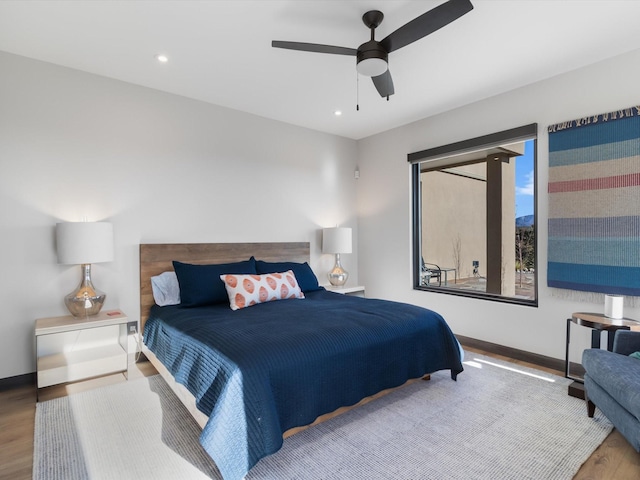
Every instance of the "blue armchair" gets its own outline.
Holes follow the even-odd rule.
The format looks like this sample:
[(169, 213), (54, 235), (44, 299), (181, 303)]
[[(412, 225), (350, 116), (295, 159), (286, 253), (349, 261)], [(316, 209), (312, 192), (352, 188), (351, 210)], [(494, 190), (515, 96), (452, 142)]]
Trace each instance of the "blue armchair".
[(582, 364), (585, 369), (585, 397), (587, 401), (587, 410), (589, 417), (593, 417), (596, 406), (608, 418), (615, 427), (630, 443), (640, 453), (640, 360), (628, 356), (634, 352), (640, 351), (640, 331), (617, 330), (615, 335), (613, 348), (612, 352), (599, 349), (588, 349), (583, 352)]

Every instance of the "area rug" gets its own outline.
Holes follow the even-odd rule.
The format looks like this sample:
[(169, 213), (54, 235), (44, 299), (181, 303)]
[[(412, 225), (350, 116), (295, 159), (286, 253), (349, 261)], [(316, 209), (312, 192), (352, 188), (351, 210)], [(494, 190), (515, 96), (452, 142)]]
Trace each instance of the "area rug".
[[(247, 475), (246, 480), (321, 479), (570, 479), (613, 428), (597, 409), (595, 418), (587, 418), (585, 402), (567, 395), (567, 379), (467, 352), (464, 371), (454, 383), (446, 371), (433, 374), (431, 380), (413, 383), (347, 413), (288, 438), (279, 452), (260, 461)], [(214, 464), (198, 444), (199, 428), (159, 375), (39, 403), (36, 418), (33, 477), (37, 480), (114, 479), (177, 479), (220, 478)]]

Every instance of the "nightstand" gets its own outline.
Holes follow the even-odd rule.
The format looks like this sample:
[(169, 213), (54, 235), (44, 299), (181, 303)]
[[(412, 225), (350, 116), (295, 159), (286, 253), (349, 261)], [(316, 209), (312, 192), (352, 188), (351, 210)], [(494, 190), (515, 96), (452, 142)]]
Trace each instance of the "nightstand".
[(365, 286), (344, 286), (322, 285), (328, 291), (348, 295), (363, 297), (365, 297)]
[(49, 386), (65, 383), (121, 372), (126, 376), (128, 372), (128, 342), (127, 333), (128, 317), (119, 310), (110, 310), (85, 318), (78, 318), (70, 315), (37, 319), (35, 323), (37, 390)]

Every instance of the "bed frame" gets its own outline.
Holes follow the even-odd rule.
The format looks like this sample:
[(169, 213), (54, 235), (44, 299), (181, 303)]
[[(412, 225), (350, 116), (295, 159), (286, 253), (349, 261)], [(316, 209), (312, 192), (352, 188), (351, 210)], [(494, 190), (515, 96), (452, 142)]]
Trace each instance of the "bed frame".
[[(167, 271), (173, 271), (173, 260), (193, 264), (220, 264), (246, 260), (252, 256), (260, 260), (275, 262), (283, 261), (308, 262), (310, 255), (310, 247), (308, 242), (288, 242), (284, 243), (208, 243), (156, 244), (140, 244), (140, 331), (144, 333), (144, 326), (149, 315), (150, 308), (154, 305), (151, 283), (151, 277)], [(202, 429), (209, 418), (196, 408), (195, 398), (184, 386), (176, 382), (171, 374), (150, 350), (143, 345), (142, 351), (199, 424)]]
[(308, 242), (287, 242), (283, 243), (219, 243), (149, 244), (140, 244), (140, 329), (144, 333), (144, 325), (148, 317), (150, 309), (154, 304), (150, 278), (166, 271), (174, 271), (172, 261), (176, 260), (184, 263), (197, 264), (221, 264), (246, 260), (253, 256), (258, 260), (273, 262), (291, 261), (303, 263), (309, 261), (310, 253), (310, 246)]
[[(246, 260), (252, 256), (259, 260), (274, 262), (292, 261), (297, 262), (309, 262), (310, 246), (308, 242), (285, 242), (283, 243), (219, 243), (197, 244), (140, 244), (140, 330), (144, 333), (144, 325), (149, 315), (150, 308), (154, 305), (150, 278), (166, 271), (173, 271), (172, 260), (194, 264), (219, 264)], [(197, 409), (193, 395), (182, 385), (176, 382), (171, 374), (149, 349), (143, 345), (143, 352), (203, 429), (209, 418)], [(355, 405), (342, 408), (318, 417), (312, 424), (291, 429), (282, 434), (285, 438), (380, 397), (402, 386), (386, 390), (365, 398)], [(420, 379), (413, 379), (406, 382), (406, 385)], [(431, 375), (426, 375), (421, 379), (429, 380)]]

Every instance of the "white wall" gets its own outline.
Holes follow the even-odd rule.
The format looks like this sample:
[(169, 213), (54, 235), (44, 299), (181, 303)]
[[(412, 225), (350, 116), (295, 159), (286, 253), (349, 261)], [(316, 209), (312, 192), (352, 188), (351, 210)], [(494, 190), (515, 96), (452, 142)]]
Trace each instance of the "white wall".
[[(361, 176), (358, 185), (359, 239), (359, 279), (367, 288), (367, 295), (403, 301), (431, 308), (443, 314), (455, 333), (544, 355), (564, 359), (566, 318), (576, 311), (603, 311), (603, 302), (594, 303), (564, 300), (554, 296), (546, 284), (548, 198), (546, 192), (548, 177), (548, 137), (545, 128), (550, 124), (636, 105), (639, 101), (637, 80), (640, 75), (640, 50), (589, 67), (429, 118), (359, 141), (358, 145)], [(406, 159), (409, 153), (524, 125), (538, 122), (538, 237), (539, 307), (534, 308), (412, 290), (411, 248), (410, 169)], [(640, 318), (640, 309), (625, 305), (625, 317)], [(578, 338), (584, 341), (589, 336), (583, 332)], [(425, 95), (435, 94), (425, 88)]]
[[(105, 308), (121, 308), (134, 320), (139, 316), (138, 244), (166, 242), (311, 241), (311, 264), (322, 282), (333, 264), (333, 256), (320, 254), (321, 228), (338, 224), (354, 227), (354, 242), (358, 242), (354, 172), (357, 156), (356, 142), (137, 86), (0, 52), (0, 306), (0, 379), (34, 371), (33, 327), (35, 318), (67, 314), (62, 298), (80, 282), (80, 267), (57, 265), (54, 243), (56, 221), (109, 220), (115, 225), (116, 261), (92, 266), (94, 284), (108, 294)], [(343, 256), (343, 265), (352, 274), (349, 283), (357, 284), (357, 253)]]
[[(116, 261), (93, 266), (94, 283), (108, 293), (106, 308), (120, 307), (134, 319), (138, 317), (138, 243), (168, 242), (311, 241), (311, 265), (322, 280), (332, 265), (333, 257), (320, 254), (320, 228), (337, 224), (354, 227), (355, 253), (342, 257), (345, 268), (351, 272), (350, 284), (366, 284), (367, 295), (409, 302), (435, 309), (443, 314), (456, 333), (558, 358), (564, 358), (565, 320), (573, 311), (602, 311), (602, 304), (563, 300), (552, 296), (546, 285), (547, 207), (547, 124), (632, 106), (638, 102), (636, 80), (640, 72), (640, 51), (355, 142), (168, 94), (0, 52), (0, 305), (0, 379), (34, 371), (33, 328), (34, 318), (67, 314), (61, 298), (79, 283), (79, 267), (56, 265), (54, 227), (57, 221), (109, 220), (115, 225)], [(405, 158), (408, 153), (535, 122), (539, 124), (538, 162), (539, 308), (534, 308), (414, 291), (411, 286), (411, 255), (410, 168)], [(640, 309), (625, 305), (625, 316), (640, 318)], [(353, 170), (358, 164), (361, 178), (354, 181)]]

